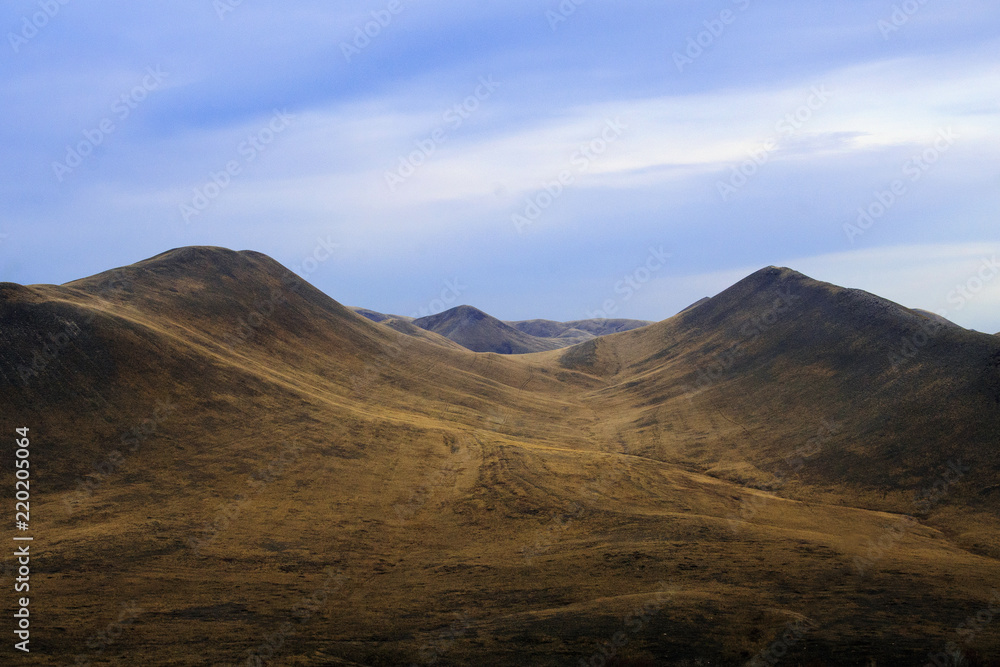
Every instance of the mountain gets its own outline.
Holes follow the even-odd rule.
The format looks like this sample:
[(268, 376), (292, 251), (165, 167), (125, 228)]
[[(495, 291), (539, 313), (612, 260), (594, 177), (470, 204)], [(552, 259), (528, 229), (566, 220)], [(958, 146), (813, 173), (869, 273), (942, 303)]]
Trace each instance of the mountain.
[[(333, 300), (263, 254), (196, 246), (61, 286), (0, 284), (0, 421), (13, 442), (15, 428), (30, 427), (31, 523), (31, 664), (354, 664), (626, 665), (759, 664), (954, 664), (985, 665), (1000, 652), (1000, 638), (985, 621), (999, 588), (1000, 339), (938, 324), (893, 302), (772, 266), (666, 321), (534, 354), (477, 353), (372, 321)], [(14, 446), (0, 449), (6, 488), (14, 489)], [(451, 315), (454, 331), (489, 318), (469, 311)], [(487, 320), (486, 331), (512, 335)]]
[[(653, 434), (668, 431), (673, 437), (629, 453), (698, 467), (735, 482), (761, 484), (783, 469), (785, 457), (808, 442), (825, 421), (837, 423), (842, 432), (795, 471), (797, 480), (834, 488), (849, 496), (883, 495), (878, 507), (900, 512), (912, 510), (911, 485), (927, 482), (952, 459), (972, 465), (961, 486), (948, 493), (985, 512), (1000, 509), (1000, 496), (994, 488), (1000, 463), (1000, 350), (997, 338), (973, 332), (864, 292), (819, 282), (786, 268), (769, 267), (752, 275), (698, 307), (650, 327), (588, 342), (563, 352), (563, 366), (606, 377), (610, 384), (602, 393), (622, 418), (622, 429)], [(1000, 532), (990, 529), (985, 534), (968, 534), (963, 539), (1000, 556)], [(714, 443), (705, 441), (706, 428), (719, 433)]]
[(351, 310), (361, 315), (374, 322), (382, 322), (391, 318), (405, 319), (398, 316), (381, 313), (364, 308), (356, 307), (351, 307)]
[(649, 325), (650, 321), (626, 319), (597, 319), (579, 320), (567, 322), (556, 322), (551, 320), (535, 319), (523, 321), (507, 321), (506, 324), (522, 332), (533, 336), (547, 338), (580, 339), (574, 342), (580, 342), (591, 338), (629, 330)]
[(411, 322), (416, 326), (438, 334), (470, 350), (477, 352), (492, 352), (505, 355), (520, 354), (556, 349), (565, 346), (555, 341), (526, 334), (483, 312), (470, 306), (462, 305), (437, 314), (416, 319)]
[(567, 347), (596, 337), (649, 325), (648, 321), (621, 319), (599, 319), (558, 322), (540, 319), (523, 321), (503, 322), (471, 306), (463, 305), (437, 314), (412, 320), (415, 326), (438, 334), (472, 351), (505, 354), (523, 354)]
[(680, 312), (688, 311), (710, 300), (710, 297), (704, 297), (700, 299), (684, 309)]
[(405, 335), (416, 337), (441, 346), (452, 349), (467, 349), (462, 346), (439, 334), (429, 330), (423, 329), (413, 323), (412, 319), (394, 316), (390, 316), (385, 319), (380, 321), (381, 324)]
[(927, 318), (937, 323), (953, 327), (961, 327), (948, 319), (936, 313), (935, 313), (921, 309), (910, 309), (912, 312)]

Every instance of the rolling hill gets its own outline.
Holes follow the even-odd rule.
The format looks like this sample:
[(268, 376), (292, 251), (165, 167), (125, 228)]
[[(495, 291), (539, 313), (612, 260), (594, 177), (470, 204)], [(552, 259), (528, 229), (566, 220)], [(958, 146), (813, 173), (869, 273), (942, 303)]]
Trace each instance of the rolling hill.
[(504, 322), (470, 306), (462, 305), (437, 314), (412, 320), (414, 325), (445, 337), (472, 351), (505, 354), (524, 354), (568, 347), (596, 337), (633, 329), (651, 324), (646, 321), (622, 319), (597, 319), (560, 322), (539, 319), (522, 321)]
[[(792, 270), (770, 267), (754, 274), (698, 307), (651, 327), (586, 343), (563, 352), (562, 365), (608, 378), (610, 384), (600, 395), (622, 418), (621, 427), (637, 433), (672, 434), (634, 454), (698, 467), (739, 483), (766, 487), (779, 474), (790, 477), (789, 457), (796, 461), (793, 484), (814, 493), (817, 488), (837, 489), (855, 502), (903, 513), (915, 511), (912, 491), (921, 481), (929, 485), (950, 460), (970, 466), (960, 485), (949, 489), (948, 498), (990, 514), (1000, 509), (995, 480), (1000, 469), (1000, 350), (995, 339), (866, 293), (817, 282)], [(977, 526), (962, 538), (968, 546), (1000, 556), (1000, 533)], [(805, 464), (795, 452), (813, 439), (824, 423), (836, 423), (841, 433), (824, 438)], [(706, 428), (714, 434), (714, 443), (705, 443)]]
[(440, 335), (474, 352), (490, 352), (507, 355), (528, 353), (555, 349), (566, 346), (557, 341), (527, 334), (471, 306), (462, 305), (437, 314), (416, 319), (411, 322), (416, 326)]
[(383, 322), (391, 319), (412, 320), (412, 318), (387, 314), (382, 313), (365, 308), (359, 307), (352, 307), (351, 310), (374, 322)]
[[(473, 352), (453, 343), (490, 346), (543, 340), (466, 306), (421, 324), (391, 317), (379, 324), (341, 305), (260, 253), (194, 246), (61, 286), (0, 284), (0, 408), (5, 432), (31, 428), (33, 651), (25, 664), (243, 664), (738, 665), (742, 664), (889, 665), (954, 660), (983, 666), (1000, 653), (1000, 636), (985, 618), (1000, 600), (1000, 552), (996, 518), (1000, 507), (1000, 339), (942, 323), (873, 295), (816, 281), (786, 268), (769, 267), (666, 321), (534, 353)], [(4, 485), (14, 488), (12, 447), (2, 449)]]
[(642, 320), (607, 318), (609, 319), (591, 319), (562, 322), (540, 319), (520, 321), (505, 322), (510, 326), (523, 332), (538, 337), (550, 338), (579, 339), (577, 342), (591, 338), (634, 329), (649, 325), (654, 322)]
[[(353, 311), (372, 321), (384, 324), (402, 333), (420, 336), (439, 342), (443, 339), (450, 340), (469, 350), (480, 352), (493, 352), (501, 354), (523, 354), (566, 347), (600, 336), (626, 331), (653, 324), (649, 321), (625, 319), (593, 319), (562, 322), (540, 319), (520, 321), (501, 321), (471, 306), (461, 306), (429, 316), (415, 318), (386, 314), (359, 307), (351, 307)], [(436, 333), (435, 337), (427, 337), (421, 330)]]

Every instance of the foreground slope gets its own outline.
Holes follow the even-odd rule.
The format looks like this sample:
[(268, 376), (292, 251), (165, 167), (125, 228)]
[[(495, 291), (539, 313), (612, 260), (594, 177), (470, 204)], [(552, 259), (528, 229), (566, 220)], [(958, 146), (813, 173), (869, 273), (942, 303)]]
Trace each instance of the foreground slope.
[[(944, 459), (932, 455), (987, 449), (992, 420), (988, 347), (975, 337), (924, 345), (904, 377), (915, 397), (879, 386), (883, 350), (867, 351), (873, 340), (920, 323), (877, 301), (783, 271), (767, 271), (669, 321), (560, 350), (515, 357), (451, 348), (376, 324), (333, 301), (261, 254), (189, 247), (62, 287), (0, 285), (0, 407), (6, 433), (21, 425), (32, 429), (34, 567), (32, 664), (338, 664), (710, 664), (733, 665), (780, 655), (791, 664), (921, 664), (957, 639), (970, 664), (1000, 651), (995, 633), (957, 634), (956, 625), (990, 605), (1000, 574), (993, 552), (943, 524), (969, 525), (993, 507), (951, 484), (946, 496), (901, 530), (897, 506)], [(785, 443), (815, 436), (817, 423), (829, 416), (841, 423), (820, 449), (846, 453), (846, 467), (834, 455), (812, 474), (804, 466), (775, 486), (766, 475)], [(789, 280), (801, 289), (800, 315), (783, 330), (767, 309)], [(700, 369), (741, 337), (748, 336), (722, 374), (699, 386)], [(880, 453), (898, 472), (855, 471), (854, 447)], [(970, 440), (940, 453), (921, 440), (949, 429)], [(882, 431), (907, 425), (888, 410), (901, 406), (913, 423), (892, 439)], [(10, 448), (3, 448), (5, 483), (13, 486)], [(839, 373), (855, 383), (854, 395), (832, 378)], [(758, 319), (768, 326), (755, 336), (744, 325)], [(886, 406), (859, 399), (859, 387)]]

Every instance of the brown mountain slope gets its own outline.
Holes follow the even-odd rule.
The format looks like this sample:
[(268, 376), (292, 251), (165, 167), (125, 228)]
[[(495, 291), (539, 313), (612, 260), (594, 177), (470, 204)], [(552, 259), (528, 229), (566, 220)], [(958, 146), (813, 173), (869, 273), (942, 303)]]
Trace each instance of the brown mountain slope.
[(925, 317), (937, 323), (954, 327), (961, 327), (941, 315), (926, 310), (913, 308), (914, 309), (908, 309), (912, 312)]
[(503, 322), (471, 306), (460, 306), (437, 314), (413, 320), (414, 325), (445, 337), (472, 351), (505, 354), (524, 354), (568, 347), (595, 337), (633, 329), (651, 324), (647, 321), (620, 319), (599, 319), (559, 322), (538, 319), (534, 320)]
[(375, 322), (381, 322), (393, 318), (410, 320), (410, 318), (403, 318), (398, 316), (382, 313), (365, 308), (357, 307), (352, 307), (351, 310)]
[(578, 342), (594, 337), (631, 330), (652, 324), (650, 321), (626, 319), (593, 319), (564, 322), (556, 322), (551, 320), (535, 319), (522, 321), (508, 321), (504, 323), (518, 330), (533, 336), (548, 338), (581, 339)]
[[(947, 325), (870, 294), (815, 281), (791, 270), (772, 267), (756, 273), (702, 305), (651, 327), (591, 341), (563, 353), (562, 364), (607, 378), (612, 385), (595, 396), (595, 408), (621, 414), (620, 428), (645, 434), (650, 444), (629, 453), (695, 467), (732, 480), (768, 488), (777, 483), (808, 498), (822, 489), (828, 500), (843, 499), (853, 504), (906, 513), (944, 513), (951, 501), (992, 513), (1000, 507), (996, 484), (1000, 466), (1000, 343), (995, 338)], [(962, 537), (967, 545), (1000, 555), (1000, 536), (991, 531)], [(948, 486), (946, 496), (932, 491), (951, 463), (961, 462), (961, 483)]]
[(410, 336), (416, 337), (450, 349), (459, 350), (465, 350), (466, 348), (435, 332), (423, 329), (413, 324), (411, 320), (399, 318), (393, 316), (381, 321), (380, 323), (400, 333)]
[[(734, 447), (733, 461), (749, 469), (755, 453), (734, 438), (728, 421), (702, 402), (715, 387), (699, 392), (687, 412), (671, 399), (666, 375), (698, 377), (664, 365), (670, 355), (696, 358), (754, 310), (724, 299), (689, 312), (691, 339), (682, 339), (673, 320), (573, 348), (515, 357), (451, 349), (375, 324), (339, 305), (262, 255), (212, 248), (182, 249), (65, 287), (0, 285), (0, 405), (4, 432), (31, 428), (33, 644), (29, 664), (358, 664), (687, 664), (735, 665), (779, 655), (790, 664), (919, 664), (957, 639), (956, 625), (991, 604), (990, 589), (1000, 588), (1000, 566), (923, 520), (886, 533), (901, 517), (850, 505), (860, 481), (849, 480), (839, 495), (817, 483), (760, 492), (711, 467), (710, 452)], [(751, 432), (760, 448), (796, 429), (806, 433), (825, 413), (815, 404), (765, 422)], [(967, 657), (996, 654), (1000, 639), (982, 631), (961, 646)], [(958, 493), (934, 510), (967, 523), (977, 516)], [(750, 305), (772, 299), (770, 281), (740, 287)], [(761, 393), (784, 391), (785, 369), (776, 367)], [(13, 488), (12, 447), (1, 450), (5, 484)], [(728, 395), (740, 417), (751, 399)], [(811, 489), (817, 497), (804, 502), (791, 496)], [(847, 356), (843, 372), (863, 375)], [(811, 355), (804, 341), (797, 358)]]

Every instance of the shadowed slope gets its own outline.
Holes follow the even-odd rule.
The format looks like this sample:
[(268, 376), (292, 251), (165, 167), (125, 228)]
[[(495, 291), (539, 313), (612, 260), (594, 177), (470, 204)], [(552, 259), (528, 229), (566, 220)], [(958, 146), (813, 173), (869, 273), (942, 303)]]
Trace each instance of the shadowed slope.
[[(563, 353), (562, 364), (607, 378), (615, 385), (595, 396), (595, 404), (623, 415), (622, 427), (645, 433), (653, 444), (630, 453), (689, 465), (738, 482), (773, 488), (776, 483), (807, 495), (821, 488), (853, 504), (922, 515), (943, 508), (941, 493), (929, 494), (951, 462), (961, 462), (961, 484), (948, 485), (947, 498), (994, 513), (1000, 506), (996, 485), (1000, 462), (1000, 340), (937, 321), (866, 292), (828, 285), (790, 270), (771, 267), (758, 272), (697, 307), (648, 328), (591, 341)], [(967, 535), (966, 544), (1000, 555), (992, 529), (990, 535)]]
[[(848, 420), (817, 396), (865, 409), (834, 376), (871, 382), (873, 326), (910, 332), (911, 316), (898, 307), (782, 270), (765, 271), (680, 317), (571, 348), (515, 357), (450, 348), (367, 321), (259, 254), (193, 247), (64, 286), (0, 285), (0, 411), (4, 432), (31, 427), (35, 547), (33, 594), (46, 603), (32, 611), (34, 664), (68, 664), (78, 656), (111, 664), (424, 664), (559, 665), (603, 661), (613, 640), (624, 664), (745, 664), (795, 626), (798, 640), (783, 649), (789, 664), (916, 664), (954, 638), (956, 623), (990, 604), (989, 590), (1000, 587), (1000, 566), (954, 531), (915, 521), (875, 557), (867, 540), (880, 538), (899, 517), (865, 507), (899, 502), (920, 462), (906, 457), (923, 446), (916, 434), (898, 442), (896, 464), (910, 471), (885, 498), (858, 494), (865, 481), (852, 472), (836, 487), (837, 457), (810, 486), (768, 486), (755, 480), (780, 443), (808, 433), (830, 412), (846, 426), (822, 445), (849, 458), (871, 443), (842, 436), (899, 426), (877, 403)], [(935, 368), (905, 377), (917, 396), (937, 394), (941, 415), (910, 418), (971, 435), (992, 425), (987, 383), (969, 411), (953, 410), (949, 398), (973, 399), (979, 338), (962, 338), (950, 377), (929, 343), (910, 362)], [(723, 374), (698, 387), (698, 364), (731, 347), (735, 329), (749, 336)], [(108, 645), (95, 641), (129, 602), (142, 610)], [(957, 527), (972, 522), (965, 498), (953, 486), (947, 506)], [(965, 649), (995, 654), (1000, 642), (983, 632)], [(13, 488), (11, 447), (1, 449), (6, 487)], [(796, 307), (768, 315), (779, 294)]]

